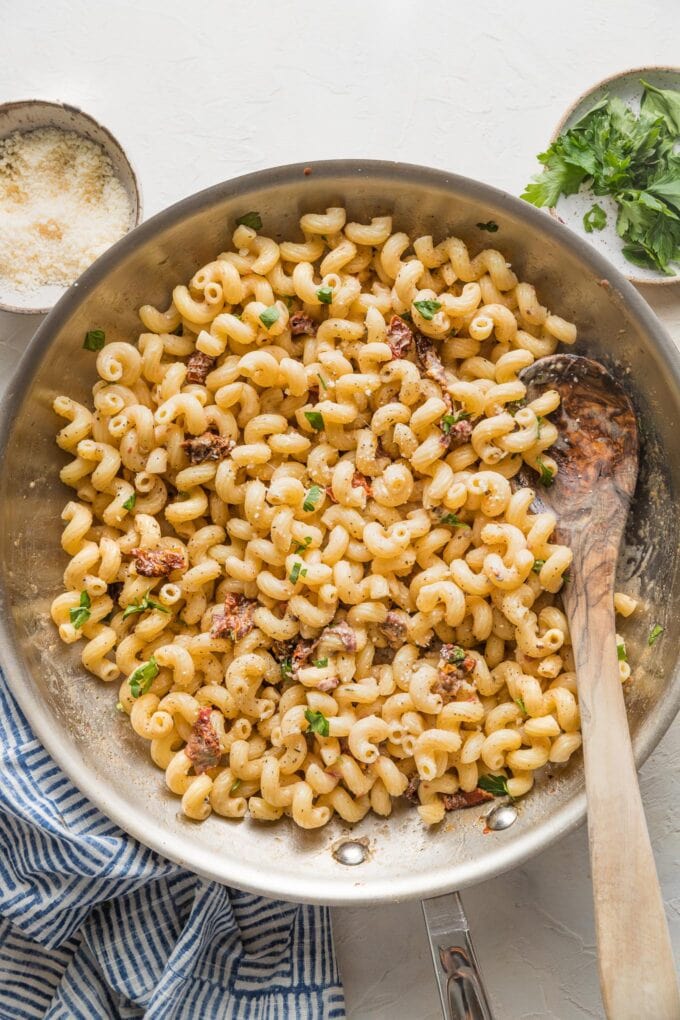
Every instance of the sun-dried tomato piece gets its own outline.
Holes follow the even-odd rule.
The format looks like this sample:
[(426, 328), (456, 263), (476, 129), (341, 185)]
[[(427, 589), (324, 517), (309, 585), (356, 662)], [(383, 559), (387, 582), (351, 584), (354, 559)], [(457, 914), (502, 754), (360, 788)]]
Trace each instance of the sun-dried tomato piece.
[(187, 369), (186, 382), (194, 384), (204, 384), (208, 375), (212, 370), (216, 363), (216, 359), (200, 351), (195, 351), (190, 357), (187, 363)]
[(212, 709), (209, 705), (200, 709), (185, 749), (186, 756), (192, 761), (195, 773), (200, 774), (219, 764), (222, 753), (219, 737), (212, 724), (211, 719)]
[(303, 313), (296, 313), (290, 316), (289, 323), (292, 336), (308, 335), (315, 336), (319, 325), (309, 316)]
[(235, 641), (242, 639), (255, 627), (253, 617), (257, 605), (257, 601), (248, 599), (240, 593), (226, 593), (223, 613), (214, 613), (211, 633), (212, 637), (229, 637)]
[(400, 359), (404, 358), (410, 349), (414, 339), (414, 334), (412, 330), (402, 318), (396, 315), (393, 315), (388, 326), (387, 333), (387, 342), (392, 354), (393, 359)]
[(206, 430), (202, 435), (185, 440), (182, 444), (192, 464), (199, 464), (209, 461), (220, 461), (226, 458), (236, 445), (235, 441)]
[(183, 554), (167, 548), (162, 547), (155, 549), (145, 549), (137, 548), (132, 550), (136, 570), (138, 574), (148, 577), (156, 577), (167, 576), (174, 571), (185, 567), (185, 560)]
[(471, 791), (458, 791), (453, 794), (444, 794), (442, 798), (445, 810), (450, 811), (473, 807), (494, 799), (492, 794), (478, 787)]

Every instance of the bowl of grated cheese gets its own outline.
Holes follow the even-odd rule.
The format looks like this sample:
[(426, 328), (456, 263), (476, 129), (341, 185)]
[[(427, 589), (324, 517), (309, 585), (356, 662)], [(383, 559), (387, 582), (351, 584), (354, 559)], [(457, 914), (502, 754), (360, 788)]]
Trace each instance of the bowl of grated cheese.
[(138, 178), (122, 146), (104, 126), (77, 108), (64, 103), (30, 100), (0, 104), (0, 310), (31, 314), (46, 313), (94, 260), (140, 222), (143, 210)]

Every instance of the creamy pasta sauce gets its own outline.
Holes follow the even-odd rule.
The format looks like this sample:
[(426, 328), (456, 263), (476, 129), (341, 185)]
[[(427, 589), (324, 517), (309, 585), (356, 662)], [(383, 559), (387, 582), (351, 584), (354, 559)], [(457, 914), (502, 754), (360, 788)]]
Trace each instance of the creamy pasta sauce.
[[(264, 234), (258, 213), (243, 215), (233, 233), (233, 246), (175, 289), (169, 310), (139, 309), (144, 330), (134, 344), (92, 329), (85, 340), (100, 376), (88, 408), (60, 395), (54, 410), (67, 420), (56, 441), (71, 457), (60, 476), (77, 494), (64, 508), (65, 591), (54, 600), (51, 613), (64, 642), (81, 642), (85, 669), (119, 689), (119, 704), (189, 817), (277, 819), (285, 813), (305, 829), (323, 826), (334, 813), (353, 823), (370, 811), (389, 816), (394, 798), (407, 797), (426, 824), (505, 792), (515, 797), (528, 793), (541, 766), (566, 761), (581, 745), (578, 702), (567, 623), (559, 601), (572, 553), (553, 539), (554, 516), (532, 512), (533, 491), (512, 482), (523, 464), (534, 471), (537, 485), (550, 483), (558, 467), (548, 453), (557, 433), (548, 416), (559, 404), (553, 390), (528, 403), (519, 373), (535, 360), (576, 339), (576, 328), (541, 304), (531, 283), (519, 282), (502, 253), (488, 247), (472, 257), (461, 239), (412, 238), (394, 230), (390, 216), (349, 224), (342, 207), (301, 217), (301, 240), (278, 243)], [(628, 616), (634, 601), (617, 595), (617, 608)]]

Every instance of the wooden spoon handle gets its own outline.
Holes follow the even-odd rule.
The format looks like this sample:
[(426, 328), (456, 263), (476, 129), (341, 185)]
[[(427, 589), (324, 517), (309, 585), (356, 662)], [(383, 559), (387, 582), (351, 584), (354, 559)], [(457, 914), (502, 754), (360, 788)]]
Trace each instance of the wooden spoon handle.
[(680, 1000), (670, 938), (638, 784), (618, 666), (612, 591), (593, 600), (586, 590), (573, 593), (571, 633), (576, 662), (584, 748), (585, 775), (588, 801), (588, 824), (601, 988), (607, 1016), (613, 1020), (680, 1020)]

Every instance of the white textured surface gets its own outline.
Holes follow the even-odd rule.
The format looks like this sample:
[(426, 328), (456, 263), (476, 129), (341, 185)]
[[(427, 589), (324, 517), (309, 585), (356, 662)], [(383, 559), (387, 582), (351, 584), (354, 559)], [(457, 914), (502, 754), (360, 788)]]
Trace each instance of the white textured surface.
[[(406, 0), (329, 0), (324, 4), (303, 0), (205, 0), (199, 5), (167, 0), (114, 0), (107, 4), (73, 0), (3, 0), (4, 61), (0, 62), (0, 100), (37, 97), (70, 101), (98, 117), (123, 142), (140, 174), (147, 216), (201, 187), (244, 172), (291, 161), (350, 156), (399, 159), (454, 170), (518, 193), (536, 167), (532, 155), (541, 150), (565, 107), (592, 82), (623, 67), (677, 63), (680, 11), (677, 0), (650, 0), (644, 5), (608, 0), (573, 0), (566, 6), (535, 0), (419, 3)], [(498, 1020), (577, 1020), (603, 1016), (598, 993), (585, 831), (581, 831), (513, 873), (464, 894)], [(335, 911), (336, 937), (351, 1020), (436, 1020), (440, 1014), (418, 903), (387, 907)], [(678, 957), (680, 953), (680, 811), (676, 794), (680, 777), (680, 720), (643, 770), (643, 793)], [(4, 378), (36, 326), (35, 320), (0, 316), (0, 362)], [(680, 343), (680, 287), (644, 292)]]

